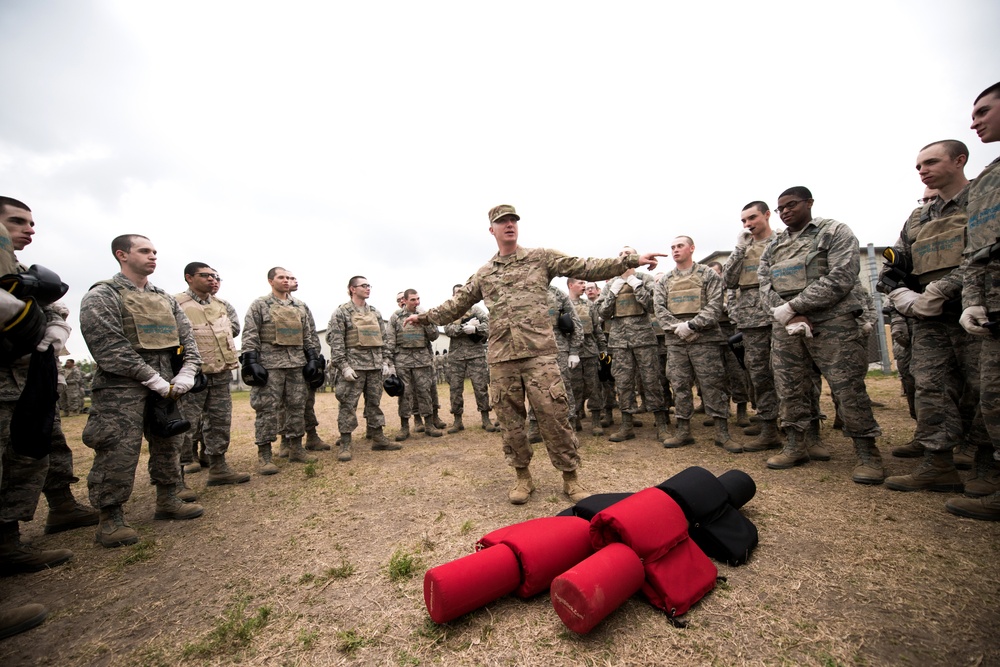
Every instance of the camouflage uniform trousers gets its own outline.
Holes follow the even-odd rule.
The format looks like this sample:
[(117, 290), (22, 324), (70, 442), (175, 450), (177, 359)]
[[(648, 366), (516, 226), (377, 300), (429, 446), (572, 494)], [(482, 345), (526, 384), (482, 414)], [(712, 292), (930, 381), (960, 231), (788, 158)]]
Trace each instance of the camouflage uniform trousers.
[(432, 366), (406, 368), (396, 367), (397, 374), (404, 383), (405, 389), (398, 406), (398, 413), (401, 420), (409, 419), (414, 413), (426, 418), (432, 414), (434, 407), (432, 396), (437, 391)]
[(304, 430), (308, 432), (316, 429), (319, 424), (315, 411), (316, 394), (317, 390), (307, 385), (307, 391), (304, 412)]
[(352, 382), (339, 377), (335, 386), (335, 394), (339, 402), (338, 425), (339, 432), (343, 434), (350, 434), (358, 427), (357, 412), (358, 402), (363, 394), (365, 398), (364, 415), (368, 428), (377, 428), (385, 426), (385, 419), (380, 406), (383, 390), (383, 379), (381, 370), (355, 370), (358, 376), (357, 380)]
[(834, 400), (840, 407), (844, 424), (844, 434), (848, 437), (877, 437), (882, 433), (874, 417), (865, 383), (867, 367), (867, 350), (860, 328), (852, 314), (845, 314), (820, 323), (813, 323), (813, 337), (790, 336), (782, 326), (773, 327), (771, 358), (782, 426), (804, 433), (812, 419), (816, 418), (817, 379), (812, 365), (817, 367), (830, 386)]
[(540, 432), (545, 442), (552, 465), (562, 471), (573, 471), (579, 466), (578, 443), (569, 421), (569, 402), (555, 355), (544, 355), (536, 357), (495, 363), (490, 365), (490, 399), (500, 423), (505, 457), (509, 465), (516, 468), (527, 468), (534, 452), (527, 439), (525, 427), (526, 416), (525, 401), (526, 397), (536, 415)]
[(181, 404), (181, 410), (185, 418), (191, 423), (191, 427), (184, 435), (184, 442), (181, 460), (193, 453), (195, 438), (200, 432), (205, 454), (212, 456), (224, 455), (229, 450), (231, 431), (232, 409), (232, 399), (230, 389), (231, 374), (228, 370), (223, 372), (209, 375), (207, 388), (199, 393), (185, 395)]
[(749, 402), (749, 397), (746, 379), (746, 374), (736, 358), (734, 353), (727, 343), (720, 346), (719, 348), (724, 367), (726, 392), (733, 403), (745, 403)]
[(597, 357), (582, 358), (576, 368), (570, 370), (570, 375), (573, 395), (575, 399), (575, 414), (583, 418), (585, 401), (590, 407), (591, 413), (598, 413), (603, 407), (603, 390), (598, 376), (599, 362)]
[(65, 415), (68, 415), (69, 411), (69, 400), (67, 386), (62, 384), (57, 385), (58, 400), (57, 405), (60, 412)]
[(676, 418), (690, 420), (694, 411), (694, 405), (692, 388), (697, 380), (700, 387), (700, 395), (708, 417), (728, 418), (728, 397), (725, 384), (725, 373), (718, 343), (668, 345), (666, 372), (674, 393)]
[(983, 420), (994, 448), (994, 457), (1000, 462), (1000, 338), (990, 336), (982, 338), (982, 342), (980, 358), (980, 402)]
[(755, 400), (755, 409), (760, 418), (764, 420), (774, 420), (778, 418), (778, 401), (774, 383), (774, 378), (771, 365), (771, 327), (753, 327), (741, 330), (744, 336), (743, 341), (745, 354), (744, 361), (746, 365)]
[(43, 490), (48, 491), (66, 488), (80, 480), (74, 475), (73, 454), (68, 444), (61, 426), (61, 418), (56, 414), (53, 426), (51, 450), (49, 456), (48, 470), (45, 479)]
[[(666, 409), (658, 368), (659, 360), (659, 352), (656, 344), (629, 348), (616, 348), (611, 351), (613, 356), (612, 371), (618, 393), (620, 408), (623, 413), (637, 413), (636, 393), (638, 380), (641, 376), (645, 409), (649, 412), (661, 411)], [(673, 379), (669, 378), (672, 386)], [(675, 385), (674, 392), (678, 391)]]
[[(302, 375), (302, 366), (291, 368), (268, 369), (268, 379), (265, 385), (251, 388), (250, 399), (251, 407), (256, 411), (255, 430), (255, 441), (258, 446), (274, 442), (279, 434), (292, 438), (304, 436), (304, 416), (306, 397), (309, 388)], [(284, 415), (284, 424), (279, 426), (279, 413)]]
[(126, 387), (109, 387), (93, 390), (91, 410), (82, 435), (83, 444), (95, 450), (93, 464), (88, 477), (89, 498), (92, 506), (99, 509), (127, 502), (133, 489), (135, 474), (144, 435), (148, 443), (149, 453), (148, 469), (151, 482), (157, 485), (174, 485), (181, 481), (179, 453), (183, 443), (183, 435), (166, 438), (155, 436), (145, 428), (145, 410), (150, 391), (137, 383)]
[(4, 452), (3, 472), (0, 484), (0, 522), (31, 521), (36, 511), (42, 491), (62, 489), (79, 480), (73, 473), (73, 461), (72, 454), (61, 427), (61, 420), (56, 413), (51, 440), (51, 450), (48, 456), (38, 459), (17, 455), (10, 446)]
[(70, 414), (76, 414), (81, 413), (84, 407), (84, 395), (81, 389), (75, 385), (68, 385), (66, 389), (65, 394)]
[(464, 360), (448, 358), (448, 378), (450, 393), (451, 413), (455, 415), (463, 414), (464, 408), (464, 400), (465, 378), (469, 378), (473, 388), (478, 412), (482, 412), (490, 410), (488, 391), (489, 379), (489, 372), (484, 356)]
[(915, 398), (915, 393), (916, 389), (915, 380), (910, 370), (910, 366), (912, 357), (912, 344), (905, 347), (893, 342), (893, 355), (895, 359), (897, 371), (899, 375), (903, 391), (906, 396)]
[[(576, 416), (576, 403), (572, 389), (571, 375), (568, 365), (568, 352), (559, 351), (556, 356), (558, 366), (567, 398), (569, 409), (569, 419), (574, 420)], [(538, 422), (533, 409), (529, 407), (528, 416), (529, 421), (534, 422)]]

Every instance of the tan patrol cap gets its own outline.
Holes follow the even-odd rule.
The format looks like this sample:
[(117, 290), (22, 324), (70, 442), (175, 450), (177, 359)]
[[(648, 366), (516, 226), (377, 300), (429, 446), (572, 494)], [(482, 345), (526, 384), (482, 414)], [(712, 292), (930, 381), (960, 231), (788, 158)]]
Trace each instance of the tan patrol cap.
[(509, 214), (519, 221), (519, 216), (516, 212), (514, 206), (503, 204), (490, 209), (488, 216), (491, 225), (501, 218)]

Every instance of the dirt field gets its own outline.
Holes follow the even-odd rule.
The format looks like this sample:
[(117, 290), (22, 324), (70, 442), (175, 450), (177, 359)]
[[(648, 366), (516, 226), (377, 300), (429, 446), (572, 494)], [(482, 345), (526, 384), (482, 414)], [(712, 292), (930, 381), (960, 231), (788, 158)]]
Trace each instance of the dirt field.
[[(561, 494), (560, 478), (541, 451), (532, 466), (538, 488), (528, 505), (516, 508), (505, 501), (513, 473), (503, 464), (499, 434), (483, 433), (476, 418), (465, 432), (437, 439), (415, 435), (401, 452), (372, 452), (358, 445), (353, 463), (338, 464), (333, 453), (322, 453), (318, 465), (280, 464), (282, 473), (238, 486), (205, 488), (206, 472), (189, 477), (207, 511), (201, 519), (183, 522), (152, 521), (154, 494), (142, 461), (127, 515), (144, 539), (138, 545), (111, 550), (95, 547), (91, 528), (50, 536), (41, 535), (47, 507), (43, 498), (36, 519), (21, 530), (38, 545), (73, 549), (76, 559), (51, 571), (0, 580), (4, 605), (40, 601), (52, 610), (42, 627), (0, 643), (0, 665), (315, 665), (348, 664), (411, 665), (1000, 665), (1000, 525), (954, 517), (944, 511), (945, 494), (906, 494), (851, 483), (851, 442), (825, 428), (823, 438), (834, 450), (834, 460), (785, 471), (765, 470), (765, 454), (730, 455), (711, 444), (711, 429), (696, 425), (697, 446), (667, 451), (654, 440), (649, 416), (638, 439), (620, 444), (583, 434), (581, 478), (592, 492), (638, 490), (658, 483), (690, 465), (701, 465), (718, 474), (737, 467), (753, 475), (759, 492), (743, 510), (759, 527), (761, 543), (747, 566), (718, 568), (726, 580), (687, 614), (688, 628), (679, 629), (637, 596), (584, 637), (573, 634), (559, 621), (546, 594), (528, 601), (508, 597), (443, 627), (430, 622), (421, 596), (424, 570), (467, 554), (482, 534), (517, 521), (555, 514), (569, 504)], [(882, 450), (907, 441), (913, 429), (894, 378), (869, 379), (870, 393), (889, 407), (876, 411), (885, 433)], [(248, 395), (236, 395), (231, 460), (239, 470), (256, 470)], [(64, 420), (81, 478), (89, 469), (91, 453), (78, 442), (85, 416)], [(323, 436), (335, 438), (336, 402), (332, 394), (320, 394), (317, 405)], [(382, 402), (393, 434), (397, 425), (394, 399)], [(891, 473), (909, 472), (911, 461), (889, 460)], [(78, 497), (86, 499), (85, 481), (74, 486)]]

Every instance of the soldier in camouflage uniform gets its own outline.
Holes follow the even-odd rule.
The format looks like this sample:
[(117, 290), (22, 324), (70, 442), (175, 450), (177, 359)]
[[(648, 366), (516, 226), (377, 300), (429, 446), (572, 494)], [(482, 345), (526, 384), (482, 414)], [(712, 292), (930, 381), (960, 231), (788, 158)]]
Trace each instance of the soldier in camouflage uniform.
[[(488, 432), (494, 432), (498, 430), (491, 422), (489, 414), (490, 407), (488, 394), (489, 374), (486, 362), (486, 342), (489, 332), (489, 315), (478, 303), (470, 309), (468, 317), (462, 318), (445, 325), (444, 332), (450, 339), (448, 354), (444, 356), (447, 366), (447, 374), (450, 391), (451, 411), (454, 417), (454, 424), (447, 432), (454, 433), (464, 429), (463, 422), (465, 378), (469, 378), (472, 385), (483, 429)], [(462, 285), (454, 285), (453, 296), (461, 289)]]
[[(614, 424), (613, 410), (617, 407), (617, 392), (612, 374), (607, 370), (602, 380), (599, 372), (599, 377), (601, 385), (601, 401), (588, 403), (588, 408), (593, 412), (601, 412), (601, 419), (600, 424), (602, 428), (608, 428)], [(588, 282), (585, 291), (587, 299), (594, 308), (599, 324), (599, 329), (595, 334), (603, 339), (605, 353), (598, 355), (599, 363), (604, 364), (606, 369), (611, 357), (607, 345), (610, 323), (601, 317), (596, 307), (602, 290), (595, 282)]]
[(757, 415), (760, 421), (760, 432), (757, 438), (744, 444), (743, 452), (755, 452), (781, 447), (781, 441), (777, 430), (778, 404), (771, 364), (771, 345), (772, 321), (769, 311), (762, 306), (757, 275), (759, 259), (765, 248), (773, 239), (773, 233), (769, 223), (771, 212), (764, 201), (753, 201), (745, 206), (741, 213), (742, 230), (738, 236), (736, 246), (723, 267), (723, 277), (726, 288), (734, 291), (735, 296), (729, 303), (731, 317), (737, 328), (743, 334), (744, 360), (753, 390)]
[[(150, 283), (148, 277), (155, 271), (157, 254), (152, 242), (144, 236), (131, 234), (114, 238), (111, 248), (121, 270), (112, 279), (95, 284), (81, 300), (80, 329), (97, 366), (94, 378), (91, 409), (82, 436), (83, 443), (96, 451), (88, 480), (91, 505), (101, 510), (97, 541), (107, 548), (136, 543), (139, 537), (125, 520), (122, 508), (131, 495), (144, 434), (149, 446), (149, 476), (157, 491), (155, 519), (192, 519), (203, 515), (202, 506), (184, 502), (178, 495), (182, 479), (179, 458), (183, 435), (164, 437), (153, 433), (146, 420), (147, 405), (154, 395), (175, 400), (192, 389), (201, 361), (190, 322), (174, 298)], [(182, 366), (176, 376), (172, 369), (172, 358), (180, 346), (183, 350)]]
[[(557, 363), (566, 390), (570, 423), (577, 431), (581, 430), (576, 418), (576, 402), (573, 394), (570, 374), (580, 363), (579, 351), (583, 343), (583, 327), (579, 317), (565, 293), (550, 284), (547, 296), (549, 317), (553, 327), (553, 331), (558, 350)], [(533, 410), (529, 410), (528, 436), (530, 444), (542, 441)]]
[(194, 461), (196, 445), (193, 436), (200, 432), (210, 463), (207, 485), (212, 486), (246, 483), (251, 479), (249, 474), (232, 471), (225, 458), (229, 448), (232, 411), (232, 400), (230, 390), (232, 371), (239, 367), (234, 339), (240, 332), (238, 315), (229, 303), (215, 296), (213, 291), (219, 284), (219, 273), (203, 262), (191, 262), (184, 268), (184, 279), (188, 286), (186, 291), (174, 296), (189, 319), (202, 360), (202, 370), (207, 380), (207, 388), (198, 393), (188, 394), (182, 402), (182, 411), (192, 426), (184, 435), (184, 454), (193, 461), (190, 465), (201, 467)]
[[(0, 575), (5, 576), (45, 569), (65, 562), (73, 557), (73, 553), (67, 549), (41, 550), (20, 542), (19, 522), (31, 521), (47, 479), (58, 477), (51, 468), (52, 455), (38, 459), (20, 454), (10, 444), (10, 421), (27, 378), (30, 356), (14, 360), (5, 358), (0, 364), (0, 484)], [(18, 262), (14, 254), (32, 242), (35, 224), (30, 209), (18, 200), (0, 196), (0, 275), (23, 273), (28, 268)], [(65, 321), (69, 311), (58, 302), (42, 309), (47, 323), (44, 336), (39, 341), (33, 337), (29, 342), (37, 344), (37, 349), (46, 350), (52, 345), (54, 354), (58, 354), (70, 333)], [(4, 290), (0, 290), (0, 321), (4, 326), (14, 328), (19, 318), (30, 319), (38, 305), (33, 302), (26, 303)], [(76, 503), (69, 488), (69, 481), (63, 481), (58, 485), (74, 507)], [(53, 404), (54, 418), (58, 424), (58, 408)], [(72, 479), (72, 458), (70, 453), (68, 460)], [(53, 444), (61, 431), (54, 429)]]
[[(636, 273), (632, 268), (610, 281), (603, 288), (597, 304), (597, 313), (610, 325), (608, 347), (613, 358), (612, 371), (619, 397), (622, 419), (621, 428), (608, 439), (613, 442), (621, 442), (635, 437), (633, 426), (634, 416), (638, 411), (636, 396), (639, 375), (646, 392), (644, 404), (645, 409), (654, 413), (657, 429), (657, 439), (662, 442), (668, 435), (668, 416), (658, 372), (659, 354), (656, 337), (650, 319), (653, 312), (653, 277), (646, 273)], [(633, 248), (626, 246), (618, 256), (625, 257), (636, 252)]]
[(386, 335), (385, 324), (379, 311), (367, 303), (372, 287), (363, 276), (353, 276), (348, 283), (349, 300), (334, 311), (328, 324), (326, 337), (331, 351), (330, 363), (339, 370), (335, 391), (339, 404), (338, 426), (340, 434), (338, 460), (351, 461), (352, 432), (358, 427), (357, 407), (362, 394), (365, 400), (364, 416), (374, 451), (398, 450), (402, 446), (390, 442), (383, 433), (384, 419), (380, 406), (383, 389), (383, 376), (388, 374), (389, 364), (383, 353)]
[(773, 469), (786, 469), (810, 461), (804, 435), (815, 415), (811, 393), (813, 389), (812, 365), (816, 365), (829, 384), (843, 415), (845, 435), (853, 439), (857, 460), (852, 477), (856, 483), (879, 484), (884, 478), (881, 456), (874, 440), (881, 432), (874, 417), (864, 381), (867, 368), (867, 353), (856, 318), (864, 309), (853, 291), (858, 279), (860, 264), (857, 239), (847, 226), (834, 220), (812, 217), (812, 195), (806, 187), (798, 186), (782, 192), (777, 209), (786, 227), (762, 253), (758, 270), (762, 303), (771, 310), (776, 325), (772, 331), (772, 364), (781, 417), (787, 440), (782, 452), (768, 459), (767, 466)]
[(665, 435), (660, 439), (666, 449), (680, 447), (694, 443), (689, 424), (694, 410), (692, 388), (697, 380), (701, 388), (703, 403), (708, 416), (712, 417), (715, 425), (715, 444), (731, 452), (742, 452), (742, 445), (731, 438), (728, 428), (728, 398), (725, 388), (725, 373), (719, 347), (723, 337), (718, 323), (722, 307), (722, 280), (714, 270), (693, 261), (694, 243), (688, 235), (673, 239), (671, 249), (676, 268), (655, 281), (653, 303), (654, 311), (665, 333), (668, 352), (666, 372), (675, 396), (676, 431), (673, 436)]
[(83, 412), (84, 405), (83, 376), (82, 372), (73, 359), (67, 359), (65, 366), (66, 389), (67, 411), (67, 415), (77, 415)]
[(385, 344), (383, 352), (384, 363), (388, 364), (387, 375), (396, 374), (403, 381), (405, 388), (399, 407), (401, 429), (395, 438), (398, 443), (405, 440), (410, 436), (409, 419), (412, 414), (419, 414), (425, 421), (425, 434), (432, 437), (442, 437), (442, 432), (435, 427), (432, 418), (433, 407), (432, 392), (436, 391), (432, 364), (433, 360), (430, 343), (438, 338), (440, 331), (433, 325), (404, 327), (403, 323), (407, 317), (417, 312), (420, 302), (419, 294), (413, 289), (406, 289), (403, 294), (404, 307), (393, 314), (386, 329)]
[[(915, 381), (917, 424), (914, 441), (924, 449), (923, 460), (914, 473), (886, 478), (885, 483), (889, 489), (904, 491), (926, 490), (945, 491), (963, 491), (963, 484), (953, 461), (953, 448), (963, 439), (970, 438), (975, 445), (992, 450), (978, 411), (979, 386), (977, 373), (982, 340), (965, 331), (958, 322), (961, 312), (962, 268), (967, 222), (966, 208), (968, 179), (964, 176), (964, 167), (968, 159), (968, 148), (959, 141), (941, 141), (925, 146), (917, 156), (917, 170), (925, 184), (938, 190), (938, 198), (911, 213), (893, 247), (902, 262), (912, 267), (909, 286), (884, 285), (885, 269), (882, 284), (894, 309), (904, 316), (913, 318), (912, 359), (910, 369)], [(971, 392), (973, 414), (963, 415), (962, 395)]]
[[(736, 297), (736, 291), (723, 287), (723, 300), (719, 323), (724, 341), (720, 345), (720, 351), (725, 371), (725, 380), (726, 392), (729, 398), (737, 407), (736, 413), (737, 425), (743, 427), (747, 427), (751, 425), (748, 418), (747, 405), (750, 400), (748, 390), (746, 373), (729, 344), (729, 339), (736, 333), (734, 323), (729, 315), (730, 304)], [(723, 267), (721, 263), (712, 261), (707, 265), (721, 277)]]
[(568, 278), (567, 283), (570, 300), (582, 324), (583, 342), (579, 352), (580, 363), (571, 370), (571, 381), (576, 404), (577, 424), (582, 420), (585, 410), (585, 400), (591, 407), (591, 429), (593, 435), (598, 436), (605, 434), (600, 424), (602, 408), (598, 407), (603, 403), (603, 393), (598, 376), (599, 366), (599, 355), (607, 352), (606, 342), (600, 328), (600, 319), (595, 306), (583, 295), (587, 282), (576, 278)]
[(305, 430), (304, 416), (308, 387), (304, 374), (315, 365), (320, 357), (320, 344), (311, 312), (306, 304), (291, 295), (294, 276), (282, 267), (272, 267), (267, 275), (271, 293), (256, 299), (250, 306), (245, 317), (241, 343), (244, 375), (250, 368), (266, 369), (264, 383), (251, 387), (250, 404), (256, 412), (255, 439), (258, 448), (259, 474), (270, 475), (279, 472), (272, 459), (272, 444), (279, 435), (279, 412), (283, 413), (283, 423), (280, 428), (289, 449), (289, 462), (315, 463), (316, 458), (305, 454), (302, 441)]
[(525, 398), (534, 409), (552, 464), (563, 473), (563, 490), (575, 503), (588, 496), (576, 476), (579, 464), (578, 443), (568, 418), (569, 407), (556, 360), (558, 350), (546, 304), (549, 285), (555, 276), (572, 276), (588, 279), (605, 279), (642, 264), (656, 265), (655, 254), (641, 256), (634, 254), (603, 260), (574, 258), (549, 249), (525, 249), (518, 245), (518, 216), (513, 206), (500, 204), (489, 211), (490, 231), (498, 244), (498, 253), (475, 273), (454, 296), (439, 307), (407, 319), (408, 324), (445, 324), (457, 319), (482, 299), (490, 313), (488, 356), (491, 377), (490, 396), (500, 420), (506, 459), (517, 472), (517, 484), (507, 497), (512, 504), (524, 504), (535, 488), (528, 468), (533, 452), (525, 433)]
[[(981, 413), (994, 449), (994, 460), (1000, 460), (1000, 341), (998, 325), (1000, 321), (1000, 157), (989, 164), (969, 187), (967, 208), (968, 222), (965, 253), (968, 264), (963, 280), (962, 302), (964, 309), (959, 322), (967, 332), (980, 337), (982, 342), (979, 371)], [(981, 520), (1000, 520), (1000, 494), (997, 470), (993, 469), (976, 484), (976, 492), (989, 492), (979, 498), (953, 498), (946, 502), (946, 509), (953, 514)], [(978, 96), (974, 103), (972, 128), (984, 143), (1000, 142), (1000, 83), (996, 83)], [(970, 493), (971, 480), (966, 486), (966, 496)]]

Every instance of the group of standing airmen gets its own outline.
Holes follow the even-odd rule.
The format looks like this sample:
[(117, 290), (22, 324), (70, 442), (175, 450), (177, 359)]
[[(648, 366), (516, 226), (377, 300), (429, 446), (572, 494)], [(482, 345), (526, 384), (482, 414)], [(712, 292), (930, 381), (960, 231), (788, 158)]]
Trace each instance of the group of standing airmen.
[[(395, 450), (409, 435), (409, 419), (419, 418), (428, 436), (439, 435), (431, 344), (442, 324), (450, 337), (452, 433), (462, 429), (464, 379), (471, 376), (484, 428), (490, 431), (489, 406), (497, 411), (506, 459), (517, 475), (509, 502), (526, 503), (535, 487), (529, 468), (533, 452), (529, 438), (544, 440), (552, 465), (562, 472), (564, 493), (575, 502), (588, 495), (579, 479), (578, 430), (589, 398), (594, 434), (610, 425), (613, 394), (597, 375), (609, 354), (623, 420), (612, 441), (634, 438), (639, 392), (656, 421), (658, 439), (668, 448), (690, 445), (694, 384), (715, 427), (715, 443), (733, 453), (780, 449), (766, 464), (779, 470), (830, 457), (818, 438), (820, 375), (828, 381), (845, 435), (852, 439), (857, 459), (853, 481), (903, 490), (966, 491), (945, 503), (949, 512), (976, 519), (1000, 521), (1000, 159), (969, 184), (963, 174), (969, 152), (960, 141), (940, 141), (921, 148), (916, 168), (935, 196), (910, 215), (894, 248), (900, 257), (898, 281), (886, 272), (881, 283), (894, 310), (910, 322), (917, 427), (914, 442), (894, 454), (923, 457), (914, 473), (886, 478), (876, 439), (880, 434), (865, 387), (867, 333), (859, 276), (858, 240), (844, 223), (812, 216), (813, 194), (801, 185), (782, 191), (775, 207), (787, 229), (772, 233), (768, 205), (756, 200), (743, 208), (737, 246), (720, 272), (693, 262), (693, 239), (680, 235), (670, 244), (675, 269), (655, 277), (634, 269), (656, 266), (659, 253), (641, 254), (628, 247), (612, 259), (584, 259), (518, 245), (520, 218), (512, 205), (497, 205), (487, 215), (499, 251), (444, 303), (422, 313), (416, 290), (407, 290), (388, 324), (367, 301), (372, 287), (362, 275), (349, 279), (348, 300), (333, 313), (327, 331), (338, 401), (339, 460), (349, 462), (358, 401), (365, 397), (366, 436), (374, 450)], [(0, 494), (0, 566), (5, 574), (44, 569), (71, 559), (69, 550), (41, 550), (20, 542), (18, 522), (30, 520), (43, 490), (50, 505), (46, 533), (97, 524), (96, 542), (110, 548), (139, 541), (122, 510), (131, 493), (143, 437), (149, 442), (149, 475), (156, 488), (155, 519), (193, 519), (204, 511), (184, 481), (180, 455), (202, 440), (208, 460), (208, 485), (245, 483), (250, 477), (227, 464), (231, 417), (230, 376), (242, 361), (242, 377), (251, 387), (260, 474), (275, 474), (271, 447), (281, 434), (290, 461), (309, 461), (302, 437), (316, 449), (329, 448), (315, 433), (314, 392), (327, 378), (314, 320), (307, 306), (295, 297), (296, 278), (279, 266), (268, 272), (271, 293), (252, 302), (242, 329), (242, 359), (237, 359), (238, 318), (229, 304), (215, 296), (222, 279), (211, 266), (196, 261), (184, 268), (188, 290), (174, 297), (148, 282), (156, 267), (156, 250), (149, 238), (129, 233), (111, 242), (119, 273), (92, 286), (81, 302), (80, 328), (97, 365), (83, 443), (96, 451), (87, 481), (91, 510), (72, 497), (72, 456), (55, 418), (49, 457), (27, 458), (11, 447), (11, 425), (27, 375), (29, 356), (0, 355), (0, 441), (4, 482)], [(740, 445), (728, 432), (729, 387), (721, 353), (724, 298), (730, 318), (743, 335), (747, 371), (761, 428), (757, 439)], [(0, 312), (7, 336), (23, 331), (39, 354), (58, 355), (69, 335), (66, 309), (58, 302), (46, 305), (0, 290)], [(25, 272), (12, 253), (30, 244), (35, 227), (29, 207), (16, 200), (0, 197), (0, 269), (4, 275)], [(983, 92), (974, 103), (973, 126), (983, 142), (1000, 142), (1000, 82)], [(396, 444), (386, 439), (380, 403), (385, 379), (402, 376), (405, 387)], [(35, 627), (48, 612), (39, 604), (0, 610), (0, 638)], [(976, 473), (964, 484), (956, 473), (952, 449), (963, 442), (976, 446)], [(158, 423), (147, 415), (181, 400), (188, 441), (176, 415)], [(669, 432), (667, 380), (672, 391), (677, 427)], [(550, 286), (556, 276), (568, 277), (569, 298)], [(489, 405), (482, 385), (489, 376)]]

